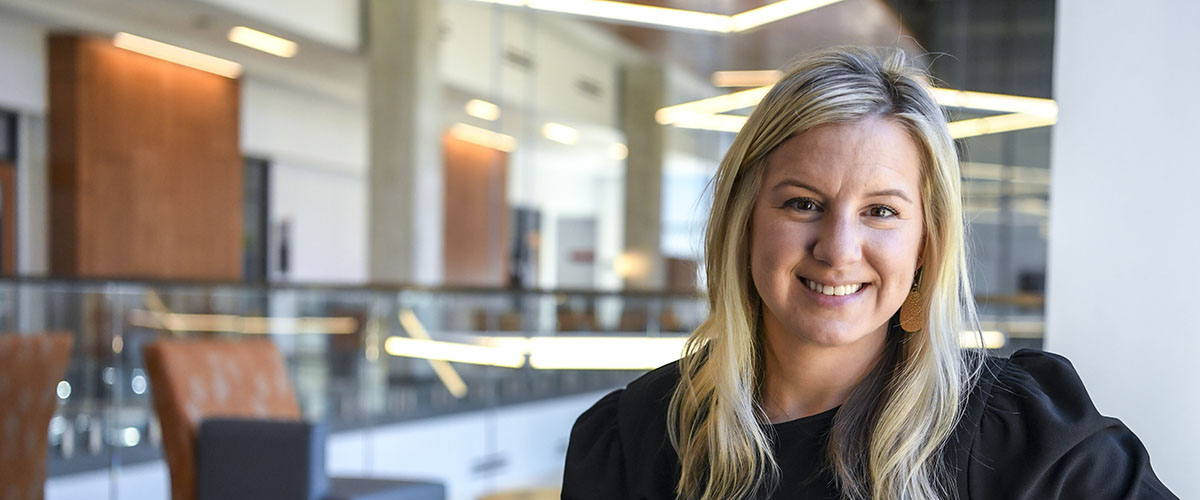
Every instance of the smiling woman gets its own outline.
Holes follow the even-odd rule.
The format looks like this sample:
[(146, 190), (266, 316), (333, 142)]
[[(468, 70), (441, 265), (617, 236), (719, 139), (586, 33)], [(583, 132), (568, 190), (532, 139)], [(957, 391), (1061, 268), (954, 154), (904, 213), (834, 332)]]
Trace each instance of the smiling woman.
[(903, 53), (840, 48), (814, 54), (788, 70), (748, 118), (718, 170), (706, 240), (709, 317), (690, 337), (683, 357), (606, 396), (578, 419), (569, 444), (563, 488), (563, 499), (920, 499), (1175, 498), (1155, 477), (1143, 445), (1121, 422), (1098, 414), (1071, 365), (1058, 355), (1023, 350), (1005, 360), (960, 347), (961, 331), (979, 332), (967, 273), (958, 158), (943, 114), (924, 85), (928, 77), (910, 65)]

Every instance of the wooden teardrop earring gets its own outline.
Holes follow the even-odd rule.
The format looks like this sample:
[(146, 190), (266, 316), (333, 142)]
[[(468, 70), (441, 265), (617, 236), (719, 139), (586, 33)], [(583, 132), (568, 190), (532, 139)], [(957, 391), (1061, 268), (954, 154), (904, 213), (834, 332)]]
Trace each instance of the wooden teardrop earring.
[(914, 333), (924, 328), (925, 312), (925, 305), (920, 293), (919, 288), (921, 273), (919, 268), (915, 275), (913, 284), (911, 289), (900, 309), (899, 314), (900, 326), (905, 332)]

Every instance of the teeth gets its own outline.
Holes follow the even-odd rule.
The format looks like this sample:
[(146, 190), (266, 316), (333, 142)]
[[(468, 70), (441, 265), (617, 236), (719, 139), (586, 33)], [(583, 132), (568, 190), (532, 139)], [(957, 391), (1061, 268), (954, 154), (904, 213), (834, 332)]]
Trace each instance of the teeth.
[(860, 290), (863, 285), (859, 284), (832, 286), (823, 285), (814, 281), (805, 279), (804, 281), (807, 286), (812, 290), (825, 295), (838, 296), (850, 295), (855, 293)]

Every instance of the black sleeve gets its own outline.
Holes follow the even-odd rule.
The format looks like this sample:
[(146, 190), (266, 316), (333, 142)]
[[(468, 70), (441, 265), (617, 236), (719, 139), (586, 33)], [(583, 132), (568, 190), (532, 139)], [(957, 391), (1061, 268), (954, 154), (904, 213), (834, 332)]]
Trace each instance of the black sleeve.
[(620, 500), (626, 498), (623, 452), (617, 417), (617, 407), (623, 390), (616, 390), (604, 397), (578, 418), (572, 429), (568, 447), (563, 479), (562, 500)]
[(1008, 364), (1002, 368), (983, 413), (973, 446), (968, 473), (970, 499), (1038, 500), (1051, 499), (1178, 499), (1159, 480), (1153, 472), (1146, 449), (1134, 434), (1117, 419), (1102, 416), (1094, 406), (1075, 370), (1066, 358), (1045, 352), (1023, 350), (1013, 355)]

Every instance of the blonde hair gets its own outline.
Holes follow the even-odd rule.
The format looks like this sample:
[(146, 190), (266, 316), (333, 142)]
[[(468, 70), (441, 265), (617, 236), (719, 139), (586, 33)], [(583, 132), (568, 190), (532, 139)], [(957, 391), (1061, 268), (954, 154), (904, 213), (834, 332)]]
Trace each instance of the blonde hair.
[(761, 301), (753, 285), (749, 266), (749, 220), (769, 153), (786, 140), (818, 125), (884, 116), (907, 129), (921, 153), (925, 233), (920, 292), (926, 307), (925, 328), (917, 333), (890, 336), (879, 363), (836, 412), (825, 455), (845, 499), (926, 500), (954, 496), (951, 481), (942, 467), (940, 452), (958, 422), (964, 399), (978, 375), (982, 353), (960, 349), (960, 331), (978, 325), (968, 280), (958, 158), (943, 113), (924, 86), (928, 78), (899, 50), (876, 52), (855, 48), (835, 48), (816, 53), (792, 66), (753, 111), (721, 163), (713, 185), (714, 199), (706, 234), (706, 263), (710, 315), (691, 335), (679, 365), (681, 377), (669, 405), (668, 431), (682, 466), (676, 497), (691, 500), (747, 499), (774, 488), (780, 472), (773, 456), (767, 421), (757, 399), (762, 381)]

